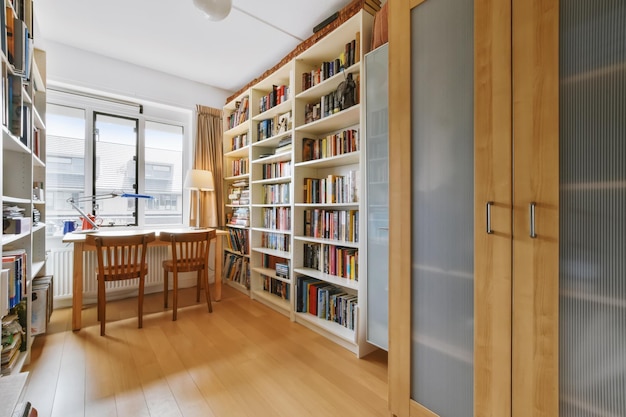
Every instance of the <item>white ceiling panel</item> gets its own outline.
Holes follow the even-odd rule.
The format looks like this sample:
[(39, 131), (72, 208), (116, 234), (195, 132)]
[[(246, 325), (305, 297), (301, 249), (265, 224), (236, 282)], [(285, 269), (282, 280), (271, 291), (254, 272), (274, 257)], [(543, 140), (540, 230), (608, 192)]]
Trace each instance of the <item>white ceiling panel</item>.
[(49, 40), (213, 86), (232, 91), (239, 89), (274, 65), (300, 43), (300, 39), (305, 39), (313, 34), (312, 28), (333, 13), (348, 4), (351, 0), (233, 0), (233, 9), (227, 18), (219, 22), (209, 21), (194, 6), (192, 0), (110, 0), (106, 1), (86, 0), (35, 0), (36, 25), (40, 32), (35, 35), (44, 41)]

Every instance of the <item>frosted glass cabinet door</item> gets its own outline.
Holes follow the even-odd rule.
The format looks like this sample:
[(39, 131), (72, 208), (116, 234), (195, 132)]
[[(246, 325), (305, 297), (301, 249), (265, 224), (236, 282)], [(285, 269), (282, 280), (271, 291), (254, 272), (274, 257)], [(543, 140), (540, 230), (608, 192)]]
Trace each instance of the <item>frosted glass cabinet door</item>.
[(388, 174), (388, 43), (365, 55), (365, 75), (366, 89), (365, 110), (366, 114), (365, 121), (366, 130), (365, 135), (366, 144), (365, 148), (366, 162), (367, 242), (367, 341), (383, 349), (388, 350), (388, 246), (389, 242), (388, 233), (389, 229)]
[(466, 417), (472, 415), (473, 406), (474, 282), (474, 150), (473, 5), (473, 0), (428, 0), (411, 10), (411, 30), (412, 212), (411, 398), (436, 415), (444, 417)]

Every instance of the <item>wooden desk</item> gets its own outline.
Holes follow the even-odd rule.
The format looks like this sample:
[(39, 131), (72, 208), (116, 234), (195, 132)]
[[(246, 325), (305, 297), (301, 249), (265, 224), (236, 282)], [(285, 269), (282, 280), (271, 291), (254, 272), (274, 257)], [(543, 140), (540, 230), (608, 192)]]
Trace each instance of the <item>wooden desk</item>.
[[(83, 255), (85, 251), (95, 250), (95, 247), (85, 244), (86, 233), (68, 233), (63, 238), (63, 243), (73, 243), (73, 275), (72, 312), (72, 329), (76, 331), (81, 329), (83, 294)], [(215, 301), (221, 301), (222, 265), (223, 243), (222, 241), (223, 237), (229, 233), (223, 230), (216, 230), (215, 261), (215, 288), (214, 295)], [(142, 233), (142, 230), (132, 230), (108, 231), (100, 231), (104, 233), (125, 234)], [(155, 231), (157, 239), (147, 245), (151, 246), (155, 246), (159, 245), (166, 246), (170, 244), (169, 242), (163, 242), (158, 239), (159, 231)], [(183, 229), (173, 229), (173, 231), (179, 231)], [(188, 231), (192, 229), (185, 229)]]

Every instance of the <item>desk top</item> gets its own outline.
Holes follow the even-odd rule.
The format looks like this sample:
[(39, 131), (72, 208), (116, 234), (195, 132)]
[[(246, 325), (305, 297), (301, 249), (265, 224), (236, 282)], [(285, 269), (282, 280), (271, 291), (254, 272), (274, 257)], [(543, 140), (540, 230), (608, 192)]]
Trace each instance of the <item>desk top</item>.
[[(93, 235), (94, 234), (119, 236), (130, 235), (135, 235), (145, 233), (150, 233), (154, 232), (157, 240), (161, 230), (135, 229), (128, 229), (106, 230), (99, 229), (101, 230), (77, 231), (65, 234), (62, 240), (65, 243), (74, 243), (76, 242), (81, 243), (85, 242), (87, 234)], [(172, 229), (163, 229), (163, 231), (172, 232), (195, 232), (193, 231), (201, 232), (209, 230), (214, 230), (209, 228), (205, 229), (183, 228), (176, 228)], [(225, 230), (215, 229), (217, 235), (227, 235), (229, 232)]]

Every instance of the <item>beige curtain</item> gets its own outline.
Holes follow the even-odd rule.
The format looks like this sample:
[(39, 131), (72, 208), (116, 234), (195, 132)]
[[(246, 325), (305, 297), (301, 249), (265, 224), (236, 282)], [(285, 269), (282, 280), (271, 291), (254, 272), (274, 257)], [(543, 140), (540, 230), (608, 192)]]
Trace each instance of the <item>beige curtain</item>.
[(197, 135), (195, 147), (193, 168), (212, 171), (215, 188), (215, 192), (208, 192), (192, 193), (190, 203), (191, 208), (190, 225), (196, 224), (196, 194), (200, 195), (200, 219), (199, 226), (204, 227), (224, 226), (223, 200), (222, 135), (223, 130), (222, 117), (222, 110), (199, 105), (197, 105)]

